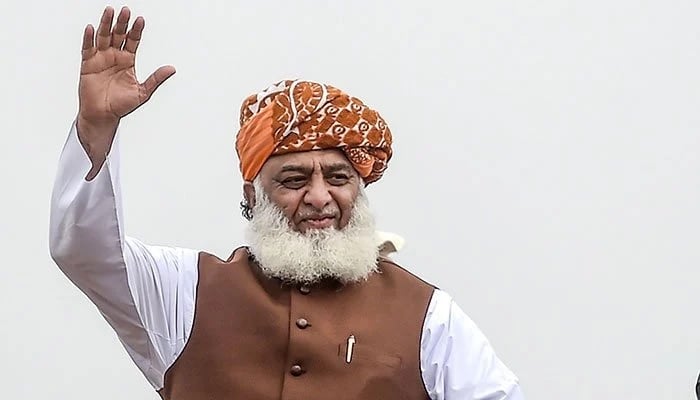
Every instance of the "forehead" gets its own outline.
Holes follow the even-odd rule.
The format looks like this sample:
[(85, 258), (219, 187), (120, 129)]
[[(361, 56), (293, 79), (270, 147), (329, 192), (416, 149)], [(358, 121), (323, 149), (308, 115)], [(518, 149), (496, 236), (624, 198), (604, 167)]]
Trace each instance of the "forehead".
[(326, 150), (317, 150), (301, 152), (296, 152), (280, 155), (276, 155), (271, 157), (266, 161), (261, 170), (261, 174), (275, 174), (281, 171), (286, 167), (301, 167), (307, 169), (312, 169), (342, 165), (349, 167), (350, 170), (354, 171), (354, 168), (342, 151), (335, 149), (328, 149)]

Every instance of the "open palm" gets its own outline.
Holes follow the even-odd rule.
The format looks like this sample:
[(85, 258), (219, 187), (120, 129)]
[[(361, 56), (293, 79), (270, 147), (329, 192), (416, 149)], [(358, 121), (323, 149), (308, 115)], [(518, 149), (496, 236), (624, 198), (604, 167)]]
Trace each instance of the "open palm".
[(155, 90), (167, 79), (175, 73), (173, 66), (161, 66), (142, 83), (138, 81), (135, 71), (135, 63), (136, 53), (145, 23), (142, 17), (137, 17), (128, 33), (127, 30), (131, 11), (126, 7), (122, 8), (113, 29), (114, 9), (107, 7), (102, 16), (96, 35), (91, 24), (84, 29), (79, 89), (80, 115), (82, 119), (94, 122), (116, 121), (135, 110), (149, 99)]

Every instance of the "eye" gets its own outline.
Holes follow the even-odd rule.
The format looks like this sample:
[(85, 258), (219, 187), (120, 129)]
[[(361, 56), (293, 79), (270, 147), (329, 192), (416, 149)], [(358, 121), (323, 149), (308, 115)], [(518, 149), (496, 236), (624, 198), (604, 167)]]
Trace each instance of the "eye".
[(336, 186), (340, 186), (345, 184), (349, 181), (350, 177), (346, 174), (341, 173), (337, 173), (328, 177), (327, 179), (330, 184)]
[(285, 187), (291, 189), (299, 189), (305, 185), (307, 181), (306, 177), (302, 176), (292, 176), (294, 177), (289, 177), (282, 180), (281, 184)]

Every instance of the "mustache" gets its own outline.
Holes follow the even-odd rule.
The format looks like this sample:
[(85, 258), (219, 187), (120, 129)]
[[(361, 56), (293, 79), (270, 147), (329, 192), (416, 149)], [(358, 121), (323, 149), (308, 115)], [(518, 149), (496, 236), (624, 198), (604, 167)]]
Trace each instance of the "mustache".
[(311, 211), (307, 212), (297, 213), (297, 220), (302, 221), (312, 219), (317, 220), (327, 218), (336, 218), (339, 213), (336, 211), (332, 211), (318, 212)]

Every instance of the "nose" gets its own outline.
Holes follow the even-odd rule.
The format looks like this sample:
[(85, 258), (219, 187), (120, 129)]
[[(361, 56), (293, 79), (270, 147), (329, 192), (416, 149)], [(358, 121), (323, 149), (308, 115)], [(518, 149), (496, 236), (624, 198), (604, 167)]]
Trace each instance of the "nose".
[(314, 176), (311, 181), (307, 191), (304, 196), (304, 202), (308, 205), (319, 211), (324, 210), (333, 200), (333, 199), (324, 179), (321, 177)]

